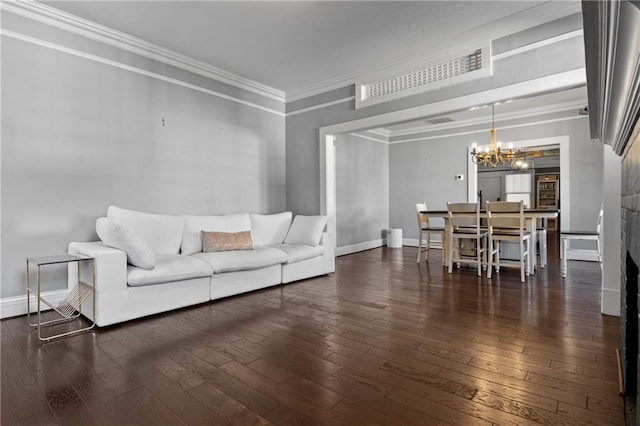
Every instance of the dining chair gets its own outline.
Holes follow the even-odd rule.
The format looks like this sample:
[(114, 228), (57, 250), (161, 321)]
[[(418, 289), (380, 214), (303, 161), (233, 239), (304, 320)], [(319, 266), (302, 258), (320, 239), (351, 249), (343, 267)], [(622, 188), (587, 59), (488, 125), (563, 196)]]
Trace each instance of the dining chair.
[[(481, 228), (480, 221), (480, 207), (479, 203), (447, 203), (448, 217), (448, 240), (449, 244), (448, 255), (448, 272), (452, 274), (454, 258), (455, 257), (459, 268), (462, 261), (471, 262), (476, 263), (478, 276), (482, 275), (481, 271), (486, 262), (486, 241), (487, 233)], [(462, 239), (468, 239), (475, 240), (476, 250), (475, 257), (464, 257), (460, 252), (459, 246)], [(453, 255), (455, 250), (457, 256)], [(454, 250), (457, 245), (458, 249)]]
[(491, 278), (493, 266), (495, 263), (497, 273), (500, 269), (500, 242), (517, 242), (519, 246), (519, 263), (521, 275), (521, 282), (525, 282), (525, 275), (529, 276), (530, 248), (531, 234), (527, 228), (524, 216), (524, 205), (522, 201), (515, 202), (509, 201), (500, 201), (496, 202), (487, 202), (488, 241), (489, 249), (488, 255), (489, 259), (487, 269), (487, 277)]
[[(427, 212), (427, 207), (426, 203), (416, 203), (418, 227), (418, 250), (417, 263), (420, 263), (422, 253), (425, 253), (425, 261), (428, 261), (430, 248), (432, 248), (431, 243), (431, 234), (433, 233), (440, 234), (441, 241), (444, 246), (445, 241), (444, 234), (444, 227), (432, 227), (430, 224), (429, 217), (422, 212)], [(445, 260), (443, 255), (442, 263), (444, 266)], [(423, 244), (423, 236), (424, 238), (425, 244)]]
[(600, 234), (603, 215), (603, 206), (601, 206), (596, 224), (596, 231), (561, 231), (562, 262), (562, 274), (563, 278), (566, 277), (567, 271), (567, 256), (570, 249), (570, 242), (578, 240), (587, 241), (596, 241), (597, 258), (602, 268), (602, 262), (600, 238)]

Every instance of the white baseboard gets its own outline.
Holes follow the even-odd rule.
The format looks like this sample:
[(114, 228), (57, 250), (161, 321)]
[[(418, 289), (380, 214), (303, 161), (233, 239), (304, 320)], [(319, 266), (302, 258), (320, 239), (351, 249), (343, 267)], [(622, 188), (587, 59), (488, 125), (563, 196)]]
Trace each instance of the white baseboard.
[(567, 249), (567, 260), (571, 260), (592, 261), (597, 262), (598, 258), (597, 251), (588, 249)]
[(620, 290), (603, 288), (602, 290), (601, 313), (607, 315), (618, 316), (619, 318), (621, 311), (621, 295)]
[[(0, 318), (7, 318), (15, 316), (25, 315), (27, 312), (27, 306), (26, 295), (0, 299)], [(65, 289), (63, 290), (56, 290), (43, 293), (42, 296), (46, 298), (52, 304), (57, 305), (67, 294), (69, 290)], [(31, 299), (31, 311), (34, 312), (36, 308), (36, 298), (32, 294)], [(43, 311), (52, 309), (47, 305), (41, 302), (41, 310)]]
[[(340, 256), (354, 253), (375, 248), (381, 247), (386, 245), (386, 238), (379, 239), (365, 242), (347, 246), (340, 247), (336, 248), (336, 256)], [(403, 246), (414, 247), (418, 246), (418, 239), (403, 239)], [(442, 245), (440, 241), (433, 241), (432, 239), (431, 248), (436, 249), (441, 249)]]
[(341, 256), (371, 249), (381, 247), (386, 245), (386, 239), (378, 239), (374, 240), (365, 242), (336, 248), (335, 253), (336, 256)]

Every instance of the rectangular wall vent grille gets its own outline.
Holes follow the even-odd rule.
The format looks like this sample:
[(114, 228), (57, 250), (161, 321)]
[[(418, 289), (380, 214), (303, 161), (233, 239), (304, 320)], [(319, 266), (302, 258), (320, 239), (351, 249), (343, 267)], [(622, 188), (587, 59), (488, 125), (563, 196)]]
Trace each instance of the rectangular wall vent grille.
[(444, 117), (440, 117), (427, 120), (425, 121), (427, 122), (434, 125), (439, 124), (448, 123), (453, 121), (453, 118), (452, 118), (448, 116)]
[(431, 89), (430, 85), (452, 79), (472, 72), (481, 70), (483, 67), (483, 49), (477, 49), (474, 52), (443, 63), (386, 80), (377, 82), (358, 85), (359, 92), (358, 101), (363, 104), (374, 103), (420, 92)]

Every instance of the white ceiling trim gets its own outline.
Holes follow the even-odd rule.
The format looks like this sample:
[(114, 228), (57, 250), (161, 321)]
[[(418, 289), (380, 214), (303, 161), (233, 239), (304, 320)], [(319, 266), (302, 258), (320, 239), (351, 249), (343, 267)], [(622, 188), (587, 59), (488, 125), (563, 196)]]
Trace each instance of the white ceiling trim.
[(536, 42), (517, 48), (513, 49), (491, 56), (491, 60), (494, 61), (502, 59), (519, 54), (532, 50), (543, 47), (566, 40), (577, 37), (581, 37), (583, 34), (583, 30), (579, 29), (570, 32), (546, 39)]
[[(496, 120), (506, 120), (528, 118), (546, 114), (563, 112), (581, 108), (585, 106), (585, 101), (572, 101), (563, 103), (553, 104), (549, 106), (540, 107), (508, 113), (496, 114), (495, 117)], [(433, 125), (427, 125), (415, 127), (410, 129), (394, 131), (389, 131), (389, 137), (406, 136), (426, 132), (430, 132), (479, 124), (483, 124), (491, 121), (491, 118), (488, 114), (487, 117), (476, 118), (463, 120), (455, 120), (451, 122)]]
[(77, 50), (12, 31), (0, 28), (0, 35), (5, 36), (51, 49), (117, 68), (160, 80), (204, 93), (241, 104), (267, 112), (283, 117), (286, 115), (282, 112), (275, 110), (250, 102), (183, 81), (139, 68)]
[[(486, 128), (487, 129), (481, 129), (462, 132), (451, 133), (417, 138), (395, 141), (390, 141), (389, 144), (397, 144), (432, 140), (437, 139), (441, 139), (451, 137), (468, 135), (480, 133), (489, 133), (490, 129)], [(534, 126), (536, 125), (547, 124), (578, 119), (584, 119), (589, 117), (587, 116), (572, 116), (570, 117), (564, 117), (553, 119), (530, 122), (507, 126), (496, 127), (496, 131), (511, 129)]]
[(287, 113), (286, 114), (287, 117), (307, 112), (315, 110), (326, 107), (348, 102), (355, 100), (355, 96), (351, 96), (349, 97), (343, 98), (336, 100), (304, 108)]
[(237, 75), (214, 66), (153, 44), (121, 32), (34, 1), (1, 1), (0, 9), (21, 17), (26, 18), (94, 40), (191, 72), (207, 77), (280, 102), (285, 102), (285, 92)]
[(388, 140), (384, 140), (369, 136), (358, 133), (349, 133), (349, 135), (367, 140), (368, 140), (380, 143), (387, 145), (389, 144), (389, 141)]
[(388, 138), (391, 136), (391, 132), (386, 129), (382, 128), (377, 128), (379, 129), (371, 129), (366, 131), (368, 132), (377, 135), (382, 136)]

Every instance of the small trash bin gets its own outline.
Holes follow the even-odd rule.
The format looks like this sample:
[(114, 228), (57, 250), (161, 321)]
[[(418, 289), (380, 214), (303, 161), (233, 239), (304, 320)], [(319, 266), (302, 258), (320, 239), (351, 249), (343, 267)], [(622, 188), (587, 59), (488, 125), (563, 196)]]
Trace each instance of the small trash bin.
[(401, 248), (403, 245), (403, 232), (402, 228), (393, 228), (387, 230), (387, 246), (391, 248)]

